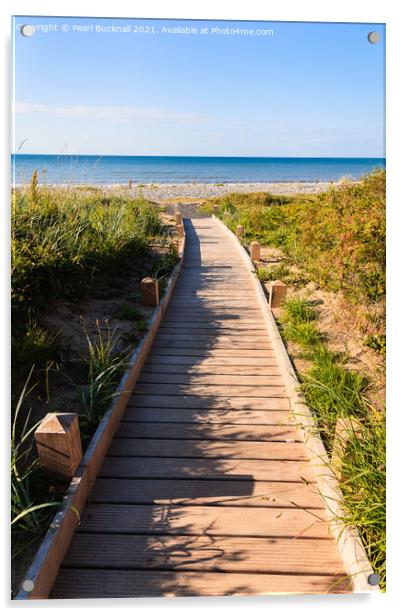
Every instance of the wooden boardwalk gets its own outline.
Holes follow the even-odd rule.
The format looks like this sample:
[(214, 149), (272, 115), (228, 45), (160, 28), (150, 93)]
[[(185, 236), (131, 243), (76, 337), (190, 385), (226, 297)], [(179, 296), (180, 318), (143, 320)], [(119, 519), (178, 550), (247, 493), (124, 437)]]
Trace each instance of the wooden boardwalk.
[(315, 472), (290, 409), (284, 383), (246, 265), (233, 244), (214, 219), (186, 220), (187, 243), (183, 270), (165, 316), (97, 480), (52, 591), (52, 598), (293, 593), (348, 592), (349, 583), (336, 545), (329, 534), (325, 508), (317, 492)]

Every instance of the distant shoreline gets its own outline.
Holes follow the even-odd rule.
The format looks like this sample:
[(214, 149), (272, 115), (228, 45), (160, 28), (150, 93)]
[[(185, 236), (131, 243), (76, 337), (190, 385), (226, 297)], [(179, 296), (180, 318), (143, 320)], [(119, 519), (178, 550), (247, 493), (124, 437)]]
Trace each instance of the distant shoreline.
[[(258, 182), (220, 183), (189, 183), (171, 184), (160, 183), (146, 184), (132, 184), (131, 188), (126, 184), (47, 184), (47, 188), (62, 188), (85, 191), (98, 189), (108, 193), (112, 192), (130, 194), (134, 197), (141, 196), (152, 201), (164, 201), (185, 199), (190, 200), (201, 200), (213, 197), (220, 197), (230, 193), (238, 193), (267, 192), (277, 195), (316, 194), (327, 190), (332, 187), (340, 187), (346, 180), (341, 179), (336, 181), (319, 181), (315, 182), (307, 181), (281, 182)], [(348, 183), (356, 183), (359, 181), (347, 179)], [(16, 185), (17, 189), (26, 185)]]

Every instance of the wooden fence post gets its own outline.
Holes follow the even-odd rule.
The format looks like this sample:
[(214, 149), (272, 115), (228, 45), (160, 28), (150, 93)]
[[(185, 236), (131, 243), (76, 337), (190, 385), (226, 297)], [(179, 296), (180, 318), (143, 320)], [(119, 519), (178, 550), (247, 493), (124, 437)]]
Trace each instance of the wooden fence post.
[(151, 277), (147, 277), (141, 280), (141, 303), (146, 306), (155, 306), (159, 304), (159, 284), (157, 279)]
[(250, 245), (250, 256), (252, 261), (255, 262), (259, 262), (260, 260), (260, 243), (256, 241), (252, 241)]
[(219, 206), (216, 204), (214, 204), (213, 207), (213, 212), (215, 216), (218, 216), (219, 210)]
[(269, 292), (269, 304), (270, 308), (275, 308), (281, 306), (284, 302), (286, 298), (287, 286), (282, 281), (278, 280), (276, 281), (272, 281), (270, 285)]
[(45, 470), (60, 477), (71, 479), (72, 478), (82, 459), (82, 448), (79, 428), (78, 417), (76, 413), (48, 413), (43, 420), (35, 432), (35, 438), (39, 459)]

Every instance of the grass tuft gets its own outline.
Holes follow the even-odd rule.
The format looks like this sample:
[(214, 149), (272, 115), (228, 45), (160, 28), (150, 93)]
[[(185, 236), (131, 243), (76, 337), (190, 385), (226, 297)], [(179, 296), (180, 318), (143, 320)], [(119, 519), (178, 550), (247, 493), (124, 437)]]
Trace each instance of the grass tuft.
[(121, 377), (128, 364), (128, 354), (116, 352), (116, 330), (111, 330), (108, 323), (104, 332), (97, 321), (97, 335), (91, 339), (86, 333), (88, 351), (86, 361), (88, 372), (87, 383), (80, 391), (81, 404), (80, 425), (81, 433), (84, 443), (90, 439), (106, 410), (112, 401)]

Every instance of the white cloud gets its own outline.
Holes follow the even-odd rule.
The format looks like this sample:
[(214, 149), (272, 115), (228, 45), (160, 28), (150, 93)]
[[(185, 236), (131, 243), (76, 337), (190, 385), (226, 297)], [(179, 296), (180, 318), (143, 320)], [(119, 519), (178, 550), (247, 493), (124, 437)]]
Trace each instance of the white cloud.
[(205, 116), (201, 114), (189, 112), (174, 112), (161, 108), (145, 107), (145, 108), (129, 106), (86, 106), (82, 105), (62, 106), (58, 106), (17, 101), (14, 108), (16, 114), (30, 115), (43, 114), (48, 116), (78, 118), (89, 118), (116, 123), (118, 124), (131, 123), (136, 121), (149, 122), (190, 124), (204, 120)]

